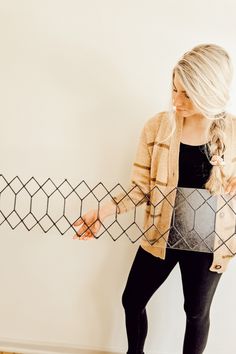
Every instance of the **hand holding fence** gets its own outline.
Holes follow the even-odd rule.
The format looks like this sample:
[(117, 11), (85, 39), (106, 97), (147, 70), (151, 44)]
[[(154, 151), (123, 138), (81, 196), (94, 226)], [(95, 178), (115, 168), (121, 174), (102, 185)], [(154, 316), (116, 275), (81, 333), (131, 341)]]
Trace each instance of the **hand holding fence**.
[(104, 220), (101, 220), (101, 214), (100, 216), (98, 210), (95, 209), (91, 209), (85, 214), (76, 221), (72, 226), (79, 227), (79, 228), (76, 232), (76, 233), (73, 237), (73, 239), (77, 239), (84, 240), (93, 239), (99, 231), (101, 227), (101, 222)]

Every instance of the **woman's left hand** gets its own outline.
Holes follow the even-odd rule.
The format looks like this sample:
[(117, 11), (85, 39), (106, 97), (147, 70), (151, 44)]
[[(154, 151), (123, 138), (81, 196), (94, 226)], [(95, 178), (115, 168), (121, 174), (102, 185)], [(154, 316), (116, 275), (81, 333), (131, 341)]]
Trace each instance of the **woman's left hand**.
[(235, 193), (236, 195), (236, 177), (231, 177), (230, 179), (229, 177), (228, 183), (225, 189), (225, 193), (227, 194), (228, 193), (233, 196)]

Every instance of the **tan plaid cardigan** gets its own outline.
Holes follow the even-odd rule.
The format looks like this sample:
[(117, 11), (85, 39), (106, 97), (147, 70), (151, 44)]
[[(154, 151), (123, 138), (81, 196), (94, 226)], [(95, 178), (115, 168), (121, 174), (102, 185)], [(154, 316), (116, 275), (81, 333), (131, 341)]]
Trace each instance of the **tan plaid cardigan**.
[[(131, 178), (131, 186), (127, 194), (123, 192), (113, 198), (117, 205), (119, 213), (123, 213), (141, 204), (146, 203), (144, 221), (144, 233), (141, 239), (141, 245), (145, 250), (162, 259), (165, 259), (166, 248), (178, 181), (179, 167), (178, 160), (181, 134), (183, 123), (183, 119), (180, 115), (176, 115), (176, 128), (173, 134), (166, 140), (163, 138), (168, 137), (171, 127), (167, 112), (160, 112), (146, 122), (142, 130), (139, 142), (135, 160), (132, 167)], [(234, 196), (227, 205), (221, 195), (217, 195), (217, 210), (215, 222), (215, 231), (220, 237), (215, 238), (214, 257), (210, 270), (221, 273), (226, 270), (229, 260), (233, 257), (236, 252), (235, 215), (232, 209), (236, 212), (236, 204)], [(224, 159), (225, 163), (224, 170), (228, 177), (236, 176), (236, 118), (230, 114), (227, 114), (226, 121), (226, 149), (224, 155)]]

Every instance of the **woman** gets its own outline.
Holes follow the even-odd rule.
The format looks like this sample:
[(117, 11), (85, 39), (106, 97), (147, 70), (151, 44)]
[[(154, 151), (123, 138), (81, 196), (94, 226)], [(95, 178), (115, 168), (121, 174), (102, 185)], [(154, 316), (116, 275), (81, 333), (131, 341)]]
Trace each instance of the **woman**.
[[(173, 69), (173, 89), (172, 102), (175, 109), (160, 113), (148, 120), (142, 131), (135, 161), (132, 168), (131, 188), (127, 194), (123, 193), (117, 196), (97, 210), (91, 210), (74, 223), (79, 229), (74, 237), (85, 240), (94, 237), (106, 217), (115, 213), (123, 213), (140, 204), (146, 203), (144, 222), (145, 231), (131, 269), (122, 299), (125, 311), (128, 342), (128, 354), (142, 354), (147, 331), (147, 317), (145, 307), (151, 297), (166, 279), (178, 262), (180, 267), (184, 294), (184, 309), (186, 313), (186, 327), (182, 354), (201, 354), (206, 346), (210, 322), (209, 318), (210, 308), (215, 291), (222, 274), (226, 269), (229, 260), (236, 252), (234, 213), (230, 212), (222, 201), (221, 194), (236, 193), (236, 119), (227, 112), (227, 104), (229, 100), (229, 90), (232, 77), (232, 68), (229, 56), (222, 47), (212, 44), (202, 44), (185, 53)], [(222, 211), (216, 213), (216, 231), (213, 252), (191, 251), (179, 250), (167, 247), (174, 238), (171, 226), (173, 214), (173, 206), (176, 200), (176, 187), (202, 188), (217, 197), (217, 207)], [(183, 217), (181, 223), (186, 222)]]

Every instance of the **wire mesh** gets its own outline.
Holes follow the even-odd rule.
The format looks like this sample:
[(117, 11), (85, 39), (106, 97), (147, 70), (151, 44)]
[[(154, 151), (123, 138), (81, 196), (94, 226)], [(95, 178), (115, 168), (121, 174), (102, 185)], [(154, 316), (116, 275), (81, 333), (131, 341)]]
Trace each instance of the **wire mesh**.
[[(234, 256), (236, 252), (233, 246), (236, 235), (236, 215), (235, 196), (221, 194), (219, 203), (219, 197), (210, 195), (208, 191), (203, 189), (176, 187), (166, 194), (156, 185), (154, 189), (158, 190), (160, 198), (156, 204), (152, 204), (150, 198), (144, 194), (143, 198), (152, 209), (153, 223), (145, 230), (142, 224), (144, 210), (138, 206), (143, 203), (135, 203), (131, 197), (131, 191), (126, 191), (124, 187), (119, 183), (109, 190), (101, 181), (92, 188), (83, 180), (74, 186), (66, 179), (57, 184), (50, 178), (41, 183), (33, 177), (26, 181), (17, 176), (9, 180), (1, 174), (0, 179), (0, 225), (6, 223), (13, 230), (22, 224), (28, 232), (38, 226), (45, 234), (54, 228), (58, 232), (63, 236), (70, 231), (76, 232), (76, 227), (72, 224), (90, 208), (99, 209), (105, 200), (113, 200), (116, 204), (115, 195), (121, 193), (133, 203), (133, 207), (126, 218), (117, 212), (105, 222), (103, 222), (99, 234), (94, 237), (99, 238), (105, 233), (109, 235), (114, 242), (122, 236), (126, 236), (132, 243), (137, 242), (141, 237), (145, 237), (150, 228), (156, 228), (159, 233), (155, 220), (155, 211), (163, 200), (167, 200), (172, 209), (172, 217), (170, 226), (167, 231), (169, 236), (166, 240), (168, 248), (182, 249), (206, 252), (213, 252), (223, 246)], [(222, 234), (217, 226), (217, 220), (223, 218), (224, 229)], [(175, 204), (171, 203), (170, 194), (176, 190)], [(159, 240), (166, 237), (166, 232), (158, 235)], [(86, 226), (91, 229), (91, 224)]]

